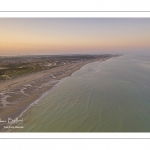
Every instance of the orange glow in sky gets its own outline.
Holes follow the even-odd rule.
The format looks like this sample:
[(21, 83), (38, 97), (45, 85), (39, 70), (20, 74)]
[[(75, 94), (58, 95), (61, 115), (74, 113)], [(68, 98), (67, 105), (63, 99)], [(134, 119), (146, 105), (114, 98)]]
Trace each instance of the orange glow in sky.
[(25, 54), (60, 54), (91, 53), (95, 54), (100, 53), (115, 53), (138, 52), (143, 51), (150, 52), (150, 19), (143, 18), (139, 19), (130, 18), (126, 19), (116, 18), (80, 18), (61, 18), (54, 19), (50, 18), (30, 18), (32, 19), (24, 18), (8, 18), (6, 19), (0, 18), (0, 55)]

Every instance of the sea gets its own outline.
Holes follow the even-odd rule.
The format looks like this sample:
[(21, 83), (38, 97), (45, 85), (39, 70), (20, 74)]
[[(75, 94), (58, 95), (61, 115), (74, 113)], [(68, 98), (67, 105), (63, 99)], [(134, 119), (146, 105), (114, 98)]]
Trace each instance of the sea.
[(24, 119), (23, 123), (20, 125), (24, 127), (19, 129), (19, 128), (10, 131), (17, 132), (150, 132), (150, 54), (128, 54), (118, 57), (114, 57), (102, 62), (98, 61), (90, 63), (84, 66), (79, 70), (73, 73), (71, 76), (64, 78), (58, 83), (39, 100), (35, 104), (31, 104), (28, 110), (27, 110), (19, 117)]

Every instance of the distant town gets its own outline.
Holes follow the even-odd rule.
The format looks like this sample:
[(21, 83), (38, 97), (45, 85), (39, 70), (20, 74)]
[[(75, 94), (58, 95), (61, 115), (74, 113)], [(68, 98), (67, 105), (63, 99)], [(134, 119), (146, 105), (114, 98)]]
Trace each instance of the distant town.
[(114, 56), (115, 57), (119, 56), (118, 55), (114, 55), (107, 54), (103, 55), (45, 55), (27, 56), (13, 56), (7, 57), (9, 56), (0, 56), (0, 81), (10, 80), (11, 79), (20, 76), (28, 74), (35, 72), (41, 71), (65, 65), (70, 64), (87, 61), (87, 60), (98, 59), (103, 61), (104, 60)]

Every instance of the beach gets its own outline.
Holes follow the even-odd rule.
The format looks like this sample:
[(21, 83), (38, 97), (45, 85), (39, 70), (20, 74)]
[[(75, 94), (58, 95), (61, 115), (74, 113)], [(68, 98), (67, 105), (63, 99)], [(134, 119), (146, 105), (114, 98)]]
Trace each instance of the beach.
[(150, 77), (149, 79), (150, 70), (147, 66), (150, 61), (150, 55), (125, 55), (117, 58), (112, 58), (106, 61), (101, 62), (99, 61), (93, 62), (83, 66), (82, 68), (76, 71), (70, 76), (64, 78), (45, 94), (42, 98), (38, 99), (27, 108), (18, 118), (21, 119), (23, 118), (24, 122), (21, 124), (17, 123), (12, 126), (16, 126), (25, 127), (13, 129), (9, 132), (150, 132), (150, 116), (149, 118), (150, 110), (150, 91), (149, 93), (150, 85)]
[[(25, 110), (32, 103), (36, 100), (40, 98), (45, 92), (49, 90), (57, 83), (63, 78), (69, 76), (74, 72), (78, 70), (83, 66), (89, 63), (96, 61), (103, 61), (98, 59), (93, 59), (95, 60), (88, 60), (83, 62), (79, 62), (61, 66), (47, 70), (41, 71), (39, 72), (26, 75), (13, 79), (2, 82), (1, 81), (0, 88), (0, 96), (1, 100), (0, 107), (0, 116), (1, 120), (7, 120), (8, 117), (15, 118)], [(4, 128), (1, 124), (0, 129)]]

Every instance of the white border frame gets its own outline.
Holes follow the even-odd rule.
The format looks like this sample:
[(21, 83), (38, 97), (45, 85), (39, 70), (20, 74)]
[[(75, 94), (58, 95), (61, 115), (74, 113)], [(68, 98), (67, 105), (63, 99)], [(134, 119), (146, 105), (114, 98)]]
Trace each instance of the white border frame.
[(53, 12), (47, 11), (48, 12), (44, 11), (38, 12), (37, 11), (29, 12), (20, 11), (14, 12), (9, 11), (7, 12), (2, 12), (4, 11), (0, 12), (0, 18), (145, 18), (150, 17), (150, 11), (140, 12), (141, 11), (133, 12), (126, 12), (122, 11), (110, 12), (111, 11), (107, 12), (93, 12), (95, 11), (88, 12), (84, 11), (80, 12), (81, 11), (77, 12), (71, 11), (66, 12), (58, 11)]
[[(1, 131), (0, 135), (0, 139), (25, 139), (23, 138), (30, 139), (30, 138), (37, 139), (56, 139), (54, 138), (61, 139), (88, 139), (121, 139), (150, 139), (150, 133), (146, 132), (133, 132), (135, 133), (129, 132), (117, 132), (119, 133), (114, 132), (110, 133), (111, 132), (102, 132), (97, 133), (89, 132), (91, 133), (84, 132), (86, 133), (79, 132), (81, 133), (74, 132), (76, 133), (70, 133), (64, 132), (66, 133), (60, 132), (56, 132), (58, 133), (53, 132), (39, 133), (41, 132), (33, 133), (34, 132), (28, 133), (24, 132), (20, 133), (2, 133)], [(150, 18), (150, 12), (0, 12), (0, 18)]]

